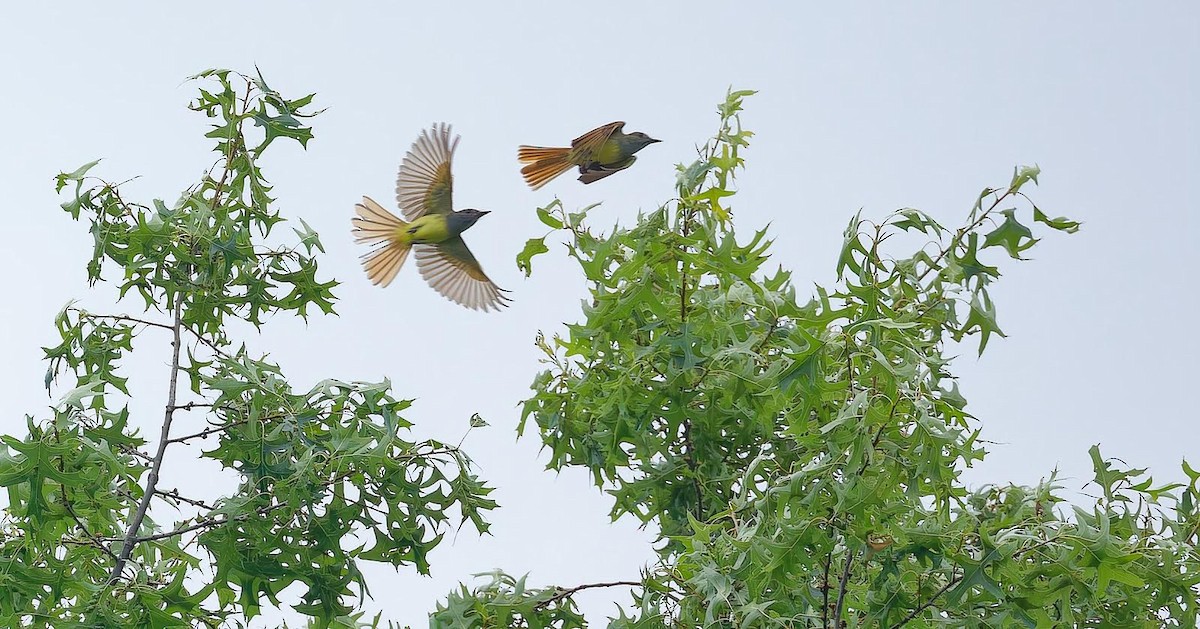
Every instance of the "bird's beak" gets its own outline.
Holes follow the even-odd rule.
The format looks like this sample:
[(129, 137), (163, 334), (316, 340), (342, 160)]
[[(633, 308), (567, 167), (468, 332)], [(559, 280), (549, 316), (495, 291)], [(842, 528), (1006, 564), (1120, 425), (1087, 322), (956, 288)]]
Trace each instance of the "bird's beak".
[(652, 138), (648, 138), (648, 143), (657, 143), (661, 142), (661, 140)]
[(479, 211), (481, 215), (485, 215), (490, 213), (490, 211), (486, 210), (481, 210)]

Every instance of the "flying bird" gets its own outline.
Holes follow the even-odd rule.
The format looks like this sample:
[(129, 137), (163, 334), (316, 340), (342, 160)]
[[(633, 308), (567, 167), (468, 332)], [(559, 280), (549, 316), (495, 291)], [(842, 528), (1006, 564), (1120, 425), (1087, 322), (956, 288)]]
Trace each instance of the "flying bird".
[(375, 246), (361, 258), (369, 281), (384, 288), (393, 281), (411, 252), (415, 252), (418, 270), (427, 283), (446, 298), (468, 308), (486, 311), (506, 306), (509, 299), (499, 287), (490, 280), (460, 235), (489, 211), (474, 209), (453, 210), (451, 161), (460, 137), (450, 138), (450, 126), (436, 123), (431, 129), (424, 130), (405, 156), (399, 169), (396, 186), (396, 200), (405, 219), (399, 218), (367, 196), (355, 207), (357, 215), (352, 220), (354, 241)]
[(573, 166), (577, 166), (581, 175), (578, 179), (586, 185), (631, 166), (636, 160), (635, 153), (652, 143), (661, 142), (641, 132), (623, 133), (624, 122), (616, 121), (595, 129), (573, 140), (570, 148), (549, 148), (522, 145), (518, 149), (518, 161), (528, 164), (521, 169), (521, 173), (528, 185), (535, 191)]

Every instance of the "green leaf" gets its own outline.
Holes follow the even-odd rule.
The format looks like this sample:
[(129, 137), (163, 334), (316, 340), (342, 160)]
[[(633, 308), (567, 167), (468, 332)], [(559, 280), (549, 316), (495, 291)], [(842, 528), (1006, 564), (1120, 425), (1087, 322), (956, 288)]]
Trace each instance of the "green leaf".
[(1022, 259), (1020, 253), (1034, 246), (1039, 240), (1032, 238), (1032, 231), (1015, 219), (1015, 209), (1006, 209), (1001, 212), (1005, 217), (1003, 223), (994, 230), (986, 235), (983, 247), (1003, 246), (1013, 259)]
[(1054, 229), (1068, 233), (1074, 233), (1079, 230), (1081, 223), (1069, 219), (1065, 217), (1049, 218), (1036, 206), (1034, 206), (1034, 221), (1045, 224)]
[(899, 220), (892, 220), (891, 224), (897, 228), (905, 230), (916, 230), (924, 233), (936, 235), (942, 234), (946, 231), (936, 220), (919, 210), (908, 208), (897, 210), (896, 214), (902, 218)]
[(1031, 181), (1037, 185), (1037, 178), (1040, 173), (1040, 168), (1035, 165), (1033, 166), (1021, 166), (1014, 169), (1014, 174), (1009, 186), (1012, 192), (1018, 192), (1024, 184)]
[(311, 255), (314, 247), (322, 253), (326, 253), (319, 239), (318, 235), (303, 219), (299, 219), (303, 229), (293, 228), (294, 231), (300, 239), (300, 243), (304, 246), (307, 254)]
[(550, 214), (548, 210), (544, 208), (537, 208), (536, 211), (538, 217), (542, 223), (553, 229), (560, 229), (563, 227), (563, 223), (557, 218)]
[(545, 236), (540, 238), (532, 238), (527, 241), (522, 251), (517, 255), (516, 260), (517, 267), (524, 272), (525, 276), (529, 277), (532, 271), (532, 267), (531, 263), (533, 258), (538, 255), (550, 251), (544, 243)]
[(995, 308), (987, 293), (981, 291), (972, 295), (970, 303), (968, 316), (964, 322), (956, 338), (961, 339), (964, 335), (976, 332), (980, 333), (980, 341), (977, 353), (982, 354), (992, 334), (996, 334), (1002, 337), (1006, 336), (997, 323)]
[(60, 192), (66, 186), (68, 182), (81, 182), (89, 171), (102, 160), (98, 159), (87, 163), (73, 171), (69, 173), (61, 173), (56, 176), (56, 192)]
[(1138, 576), (1112, 563), (1105, 562), (1100, 564), (1097, 568), (1097, 587), (1099, 591), (1106, 591), (1111, 581), (1116, 581), (1134, 588), (1141, 588), (1145, 586), (1145, 582)]
[(979, 562), (960, 558), (959, 562), (965, 568), (961, 582), (945, 595), (952, 602), (957, 604), (963, 601), (972, 591), (977, 589), (988, 594), (994, 600), (1004, 600), (1004, 594), (999, 585), (987, 572), (988, 567), (1000, 558), (999, 549), (992, 549)]
[(87, 382), (76, 387), (70, 391), (59, 400), (58, 407), (75, 408), (81, 409), (85, 407), (83, 400), (92, 398), (103, 394), (105, 383), (101, 378), (95, 377)]

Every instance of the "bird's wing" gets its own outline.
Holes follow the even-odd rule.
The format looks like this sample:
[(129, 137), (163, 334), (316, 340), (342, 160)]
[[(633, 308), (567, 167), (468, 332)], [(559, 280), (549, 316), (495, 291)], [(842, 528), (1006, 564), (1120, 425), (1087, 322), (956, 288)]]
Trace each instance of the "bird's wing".
[(608, 165), (602, 165), (593, 163), (581, 168), (581, 176), (577, 179), (585, 184), (589, 184), (593, 182), (606, 177), (616, 172), (629, 168), (636, 160), (636, 156), (631, 155), (626, 159), (616, 163)]
[(580, 161), (590, 161), (610, 137), (616, 132), (622, 129), (625, 123), (621, 121), (616, 121), (597, 128), (573, 140), (571, 145), (574, 153), (587, 159)]
[(459, 138), (450, 139), (450, 126), (442, 123), (422, 132), (405, 156), (399, 169), (396, 186), (396, 198), (403, 215), (410, 221), (427, 214), (449, 214), (453, 212), (451, 163)]
[(461, 237), (456, 236), (438, 244), (416, 244), (414, 249), (419, 272), (431, 287), (447, 298), (459, 304), (472, 309), (487, 311), (491, 309), (499, 310), (501, 306), (507, 306), (508, 297), (504, 295), (505, 291), (494, 284), (488, 277)]

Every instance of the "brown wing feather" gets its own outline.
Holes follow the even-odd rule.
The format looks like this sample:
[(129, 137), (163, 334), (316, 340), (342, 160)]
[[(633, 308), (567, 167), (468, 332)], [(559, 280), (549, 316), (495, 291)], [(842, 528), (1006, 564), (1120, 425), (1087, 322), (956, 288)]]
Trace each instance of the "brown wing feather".
[(622, 129), (625, 123), (621, 121), (616, 121), (592, 130), (572, 141), (572, 161), (577, 164), (581, 164), (591, 160), (590, 156), (596, 153), (613, 134)]
[(426, 214), (448, 214), (453, 212), (452, 193), (453, 182), (451, 170), (452, 159), (459, 140), (458, 135), (451, 141), (451, 126), (442, 123), (422, 132), (405, 156), (399, 169), (396, 185), (396, 200), (406, 219), (413, 220)]
[(416, 244), (414, 248), (419, 272), (431, 287), (450, 300), (472, 309), (487, 311), (505, 306), (509, 300), (504, 291), (490, 280), (461, 237), (455, 237), (438, 244)]

